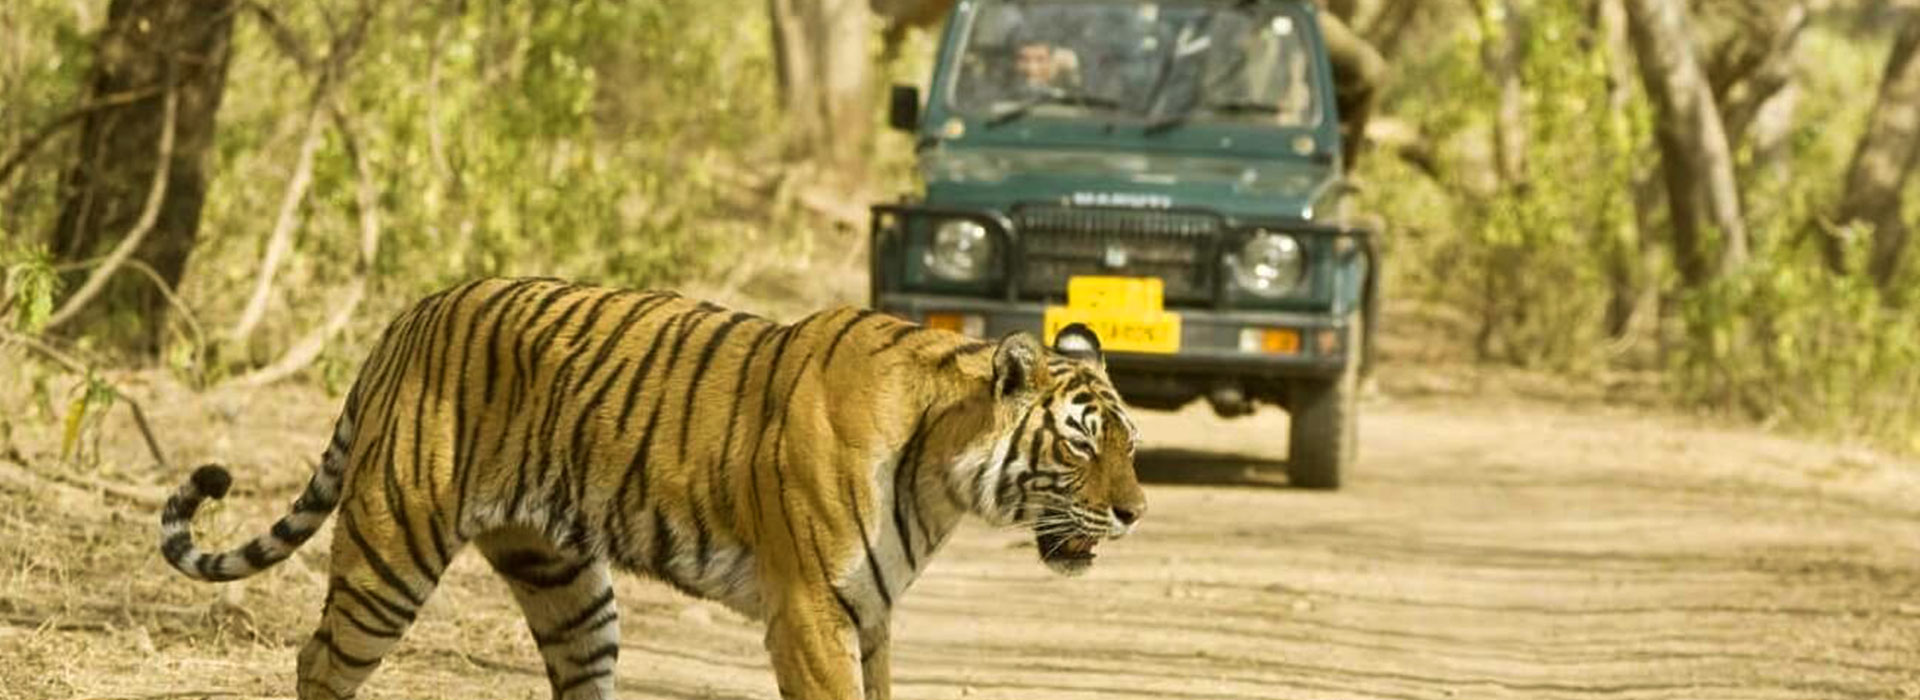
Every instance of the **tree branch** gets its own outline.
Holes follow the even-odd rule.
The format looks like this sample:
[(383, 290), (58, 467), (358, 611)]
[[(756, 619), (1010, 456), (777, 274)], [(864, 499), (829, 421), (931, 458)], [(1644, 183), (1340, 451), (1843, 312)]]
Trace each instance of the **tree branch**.
[(4, 184), (14, 172), (40, 147), (58, 133), (79, 122), (88, 115), (103, 110), (137, 102), (160, 94), (160, 88), (145, 88), (111, 95), (65, 113), (26, 138), (6, 157), (0, 160), (0, 184)]
[(378, 216), (378, 192), (373, 169), (360, 144), (354, 124), (348, 115), (336, 106), (331, 112), (335, 125), (355, 163), (358, 180), (357, 194), (361, 235), (361, 257), (355, 271), (355, 277), (343, 301), (322, 325), (312, 330), (274, 362), (268, 366), (231, 380), (232, 384), (254, 387), (262, 386), (283, 380), (312, 364), (331, 340), (344, 330), (366, 295), (374, 270), (381, 231)]
[[(242, 312), (226, 335), (225, 342), (235, 346), (244, 345), (265, 315), (279, 267), (292, 251), (299, 222), (299, 211), (311, 186), (314, 158), (321, 141), (320, 119), (333, 103), (333, 90), (343, 82), (347, 64), (361, 44), (373, 15), (373, 5), (364, 2), (355, 20), (345, 33), (336, 34), (330, 44), (328, 55), (315, 81), (303, 130), (303, 135), (294, 170), (287, 184), (252, 293)], [(279, 26), (269, 11), (262, 7), (255, 12), (274, 25)], [(305, 51), (296, 49), (289, 52), (300, 63)]]
[(303, 129), (303, 135), (293, 172), (287, 183), (255, 282), (254, 289), (240, 315), (226, 333), (225, 342), (235, 346), (244, 345), (264, 316), (278, 269), (284, 259), (292, 250), (300, 210), (311, 184), (315, 156), (321, 141), (320, 121), (322, 109), (319, 104), (310, 105)]
[[(168, 303), (173, 310), (187, 325), (192, 333), (196, 360), (204, 356), (206, 348), (206, 337), (204, 328), (191, 308), (186, 305), (176, 292), (152, 266), (140, 260), (131, 258), (124, 261), (123, 266), (141, 273), (154, 284), (155, 288)], [(87, 260), (61, 264), (54, 267), (56, 272), (65, 272), (98, 266), (108, 259), (104, 256)], [(6, 306), (0, 306), (0, 313), (4, 313)]]
[(156, 167), (148, 198), (134, 227), (109, 254), (104, 263), (93, 272), (82, 285), (48, 320), (43, 328), (51, 329), (70, 321), (105, 288), (107, 282), (121, 265), (125, 263), (155, 226), (166, 193), (173, 158), (178, 100), (178, 96), (169, 76), (164, 99), (163, 122), (158, 148)]

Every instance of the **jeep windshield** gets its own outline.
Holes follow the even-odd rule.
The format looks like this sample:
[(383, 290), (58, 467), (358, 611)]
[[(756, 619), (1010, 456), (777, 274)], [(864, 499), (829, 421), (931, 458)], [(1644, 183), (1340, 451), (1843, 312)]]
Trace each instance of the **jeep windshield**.
[(1310, 18), (1289, 4), (1240, 2), (1130, 2), (1122, 0), (987, 0), (966, 31), (963, 49), (949, 86), (948, 100), (955, 110), (997, 125), (1029, 116), (1137, 121), (1161, 124), (1219, 122), (1263, 124), (1286, 127), (1314, 127), (1319, 121), (1317, 70), (1300, 26)]

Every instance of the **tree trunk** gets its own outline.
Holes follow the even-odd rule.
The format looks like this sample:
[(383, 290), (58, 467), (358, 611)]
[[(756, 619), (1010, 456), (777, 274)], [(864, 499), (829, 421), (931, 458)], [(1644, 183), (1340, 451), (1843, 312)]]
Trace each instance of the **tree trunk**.
[[(1920, 137), (1920, 60), (1914, 60), (1920, 44), (1920, 19), (1910, 10), (1889, 58), (1877, 101), (1870, 116), (1868, 128), (1859, 142), (1848, 169), (1844, 193), (1834, 220), (1835, 226), (1861, 222), (1873, 228), (1873, 247), (1867, 271), (1883, 290), (1893, 284), (1910, 235), (1901, 215), (1901, 193), (1915, 160)], [(1842, 240), (1830, 235), (1823, 237), (1829, 265), (1838, 272), (1846, 273), (1846, 257)]]
[(1735, 18), (1735, 30), (1714, 49), (1705, 69), (1716, 103), (1720, 108), (1729, 142), (1736, 145), (1746, 142), (1752, 124), (1764, 107), (1792, 82), (1795, 55), (1799, 40), (1811, 22), (1811, 14), (1804, 1), (1748, 0), (1736, 6), (1739, 11), (1725, 13)]
[[(216, 115), (224, 89), (235, 5), (231, 0), (112, 0), (107, 25), (98, 38), (88, 87), (80, 102), (87, 105), (129, 92), (154, 91), (157, 96), (89, 114), (83, 124), (78, 151), (62, 182), (63, 207), (49, 240), (60, 262), (87, 261), (107, 253), (136, 223), (159, 166), (156, 146), (164, 127), (162, 89), (170, 83), (178, 98), (171, 159), (155, 226), (133, 253), (134, 259), (151, 267), (169, 287), (177, 287), (193, 249), (206, 188), (203, 163), (212, 146)], [(107, 344), (143, 355), (159, 350), (168, 307), (164, 294), (144, 278), (126, 276), (115, 279), (70, 330), (98, 336)], [(74, 274), (75, 281), (87, 275), (82, 269)]]
[(1629, 192), (1631, 215), (1603, 222), (1603, 270), (1609, 285), (1609, 299), (1604, 322), (1608, 338), (1625, 339), (1644, 327), (1653, 310), (1658, 249), (1645, 238), (1651, 228), (1643, 223), (1662, 201), (1658, 184), (1633, 164), (1639, 162), (1628, 116), (1633, 96), (1633, 60), (1623, 0), (1597, 0), (1590, 20), (1606, 59), (1608, 115), (1603, 126), (1609, 149), (1631, 178)]
[[(1744, 264), (1748, 256), (1748, 239), (1728, 139), (1709, 85), (1695, 57), (1682, 0), (1626, 0), (1630, 33), (1647, 93), (1656, 108), (1656, 135), (1667, 188), (1676, 264), (1686, 285), (1695, 289)], [(1710, 252), (1714, 232), (1718, 234), (1718, 255)]]
[(871, 58), (869, 54), (871, 15), (867, 0), (768, 0), (778, 87), (795, 156), (821, 163), (856, 181), (870, 141), (872, 119)]
[(1499, 97), (1494, 119), (1493, 142), (1497, 171), (1503, 187), (1511, 188), (1520, 185), (1525, 180), (1527, 143), (1526, 95), (1521, 76), (1526, 40), (1526, 23), (1519, 7), (1509, 0), (1478, 0), (1474, 4), (1482, 35), (1482, 60), (1496, 85)]

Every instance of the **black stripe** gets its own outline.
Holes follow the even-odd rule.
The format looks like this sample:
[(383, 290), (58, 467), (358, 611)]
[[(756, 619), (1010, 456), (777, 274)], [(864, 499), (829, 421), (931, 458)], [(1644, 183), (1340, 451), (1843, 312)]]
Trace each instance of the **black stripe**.
[(867, 534), (867, 530), (861, 509), (854, 497), (858, 491), (851, 474), (843, 472), (843, 479), (846, 492), (847, 506), (854, 518), (858, 537), (864, 551), (872, 578), (885, 607), (889, 610), (892, 606), (892, 593)]
[(569, 350), (576, 350), (595, 335), (587, 332), (598, 325), (607, 304), (614, 300), (628, 297), (624, 290), (602, 289), (597, 291), (601, 292), (588, 309), (585, 316), (581, 319), (580, 326), (581, 331), (568, 341)]
[(169, 498), (163, 510), (162, 517), (163, 524), (177, 523), (181, 521), (190, 521), (198, 506), (202, 501), (204, 497), (198, 496), (187, 498), (176, 495)]
[(296, 529), (291, 523), (289, 518), (283, 517), (270, 528), (270, 534), (291, 547), (297, 547), (302, 544), (316, 532), (318, 528), (303, 530)]
[(950, 370), (956, 368), (960, 357), (972, 354), (996, 347), (993, 344), (979, 341), (972, 341), (959, 344), (941, 354), (934, 365), (942, 370)]
[(708, 335), (688, 380), (688, 387), (680, 416), (678, 444), (679, 450), (678, 460), (684, 466), (687, 462), (688, 434), (695, 415), (695, 399), (702, 381), (715, 353), (738, 324), (752, 316), (736, 313)]
[(857, 629), (867, 629), (857, 610), (838, 585), (833, 585), (831, 574), (833, 568), (825, 555), (820, 549), (820, 535), (817, 527), (810, 521), (808, 525), (816, 563), (820, 571), (822, 580), (833, 593), (834, 598), (847, 617), (850, 623)]
[(338, 615), (350, 625), (366, 635), (386, 639), (399, 639), (404, 631), (397, 629), (384, 629), (362, 620), (353, 615), (351, 611), (344, 607), (334, 607), (328, 612)]
[[(646, 503), (650, 487), (650, 471), (646, 465), (655, 437), (659, 432), (658, 424), (661, 419), (661, 410), (666, 400), (667, 386), (675, 369), (675, 362), (689, 339), (697, 330), (700, 323), (711, 316), (704, 314), (690, 314), (681, 317), (691, 316), (692, 320), (685, 324), (665, 358), (654, 403), (646, 419), (646, 428), (634, 458), (623, 477), (620, 492), (622, 499), (616, 502), (623, 505), (631, 502), (624, 500), (625, 493), (637, 482), (639, 493), (634, 506)], [(637, 512), (637, 508), (630, 507), (629, 512)]]
[(380, 659), (376, 658), (369, 659), (352, 656), (341, 650), (327, 630), (322, 629), (314, 634), (313, 638), (322, 642), (329, 652), (333, 660), (356, 670), (369, 668), (379, 663)]
[[(914, 483), (914, 520), (921, 528), (926, 537), (925, 543), (930, 550), (940, 544), (946, 533), (940, 533), (937, 539), (934, 526), (927, 521), (926, 509), (919, 507), (919, 483)], [(925, 429), (929, 437), (935, 432), (942, 421), (952, 412), (958, 408), (958, 404), (953, 404), (942, 410), (928, 421)], [(916, 455), (916, 460), (920, 459), (919, 455), (925, 451), (927, 441), (923, 440), (920, 450)], [(948, 481), (943, 474), (939, 481), (943, 483)]]
[(415, 619), (415, 611), (407, 607), (388, 600), (376, 593), (359, 591), (343, 578), (335, 577), (330, 584), (330, 592), (342, 593), (351, 598), (363, 609), (373, 614), (384, 625), (395, 628), (401, 628)]
[(707, 507), (700, 495), (703, 490), (697, 485), (689, 483), (687, 493), (689, 503), (688, 514), (692, 526), (694, 543), (691, 560), (696, 568), (693, 572), (693, 577), (696, 582), (704, 579), (711, 548), (711, 535), (706, 517), (704, 513)]
[[(484, 344), (487, 354), (487, 361), (483, 369), (486, 379), (483, 398), (485, 404), (489, 405), (493, 403), (497, 385), (498, 369), (500, 365), (498, 337), (507, 316), (519, 305), (508, 302), (496, 315)], [(518, 296), (527, 287), (534, 284), (534, 280), (519, 280), (491, 295), (476, 312), (474, 316), (476, 323), (495, 305), (505, 303), (510, 299), (517, 301)]]
[(589, 457), (594, 443), (585, 440), (587, 428), (596, 422), (592, 419), (598, 412), (606, 397), (607, 392), (619, 381), (634, 359), (627, 357), (621, 359), (607, 374), (605, 380), (590, 394), (585, 402), (581, 404), (576, 414), (569, 442), (568, 451), (572, 464), (590, 465), (594, 462)]
[(868, 354), (873, 355), (878, 355), (890, 350), (910, 336), (917, 332), (929, 330), (922, 326), (909, 323), (903, 323), (892, 331), (885, 342)]
[[(764, 324), (751, 342), (738, 367), (729, 405), (729, 417), (721, 446), (715, 458), (708, 463), (711, 471), (724, 471), (724, 467), (735, 464), (731, 459), (731, 453), (745, 397), (743, 393), (747, 379), (753, 369), (753, 362), (768, 336), (776, 331), (777, 326)], [(721, 513), (732, 513), (731, 490), (724, 482), (723, 474), (714, 474), (713, 483), (721, 483), (721, 487), (716, 490), (718, 503), (715, 509)]]
[[(1017, 422), (1015, 432), (1008, 442), (1007, 451), (999, 467), (996, 489), (996, 500), (1005, 504), (1009, 499), (1009, 494), (1013, 487), (1013, 475), (1010, 470), (1019, 455), (1021, 443), (1027, 432), (1032, 414), (1036, 407), (1030, 405)], [(1028, 463), (1029, 470), (1033, 469), (1033, 463)]]
[[(543, 589), (571, 586), (581, 574), (593, 564), (593, 560), (583, 558), (569, 562), (552, 558), (540, 553), (522, 550), (507, 553), (492, 562), (495, 571), (516, 582)], [(570, 564), (562, 568), (544, 573), (539, 570), (559, 564)]]
[[(423, 552), (414, 540), (412, 520), (408, 515), (402, 488), (398, 482), (397, 467), (390, 467), (384, 471), (387, 476), (385, 499), (391, 516), (396, 526), (395, 536), (402, 543), (413, 566), (426, 580), (430, 586), (438, 581), (442, 569), (427, 562)], [(417, 456), (421, 432), (416, 426), (415, 436)], [(423, 420), (416, 417), (415, 426), (421, 425)], [(422, 603), (421, 599), (413, 599), (416, 605)], [(421, 489), (412, 489), (417, 494)]]
[(242, 549), (241, 554), (251, 568), (255, 570), (261, 570), (277, 562), (271, 556), (260, 539), (254, 539), (246, 544)]
[(231, 577), (224, 576), (214, 569), (214, 563), (222, 557), (216, 555), (203, 555), (195, 560), (194, 567), (200, 578), (211, 581), (222, 581), (231, 580)]
[(823, 366), (831, 366), (839, 345), (859, 323), (879, 312), (871, 309), (861, 309), (845, 324), (836, 332), (834, 338), (828, 346), (822, 361)]
[(612, 587), (608, 586), (591, 602), (584, 608), (549, 632), (544, 634), (536, 634), (536, 642), (541, 646), (546, 646), (571, 639), (576, 634), (585, 630), (581, 629), (590, 623), (594, 623), (590, 629), (606, 624), (606, 620), (596, 621), (596, 616), (614, 603), (614, 592)]
[[(451, 382), (447, 375), (456, 367), (450, 356), (459, 347), (464, 355), (465, 343), (456, 343), (453, 334), (459, 318), (460, 308), (471, 288), (452, 297), (447, 310), (431, 328), (435, 340), (440, 345), (438, 357), (432, 360), (432, 367), (439, 370), (428, 374), (422, 396), (444, 397)], [(417, 490), (424, 490), (423, 480), (427, 477), (430, 461), (416, 459), (413, 464), (412, 485)], [(459, 411), (463, 403), (465, 375), (463, 371), (456, 379), (462, 385), (454, 385), (457, 393), (452, 402), (457, 427), (461, 418)], [(417, 424), (415, 452), (417, 456), (422, 442)]]
[(563, 683), (555, 685), (555, 698), (562, 697), (571, 690), (606, 677), (612, 675), (612, 669), (602, 669), (587, 673)]
[(607, 643), (588, 651), (582, 655), (569, 658), (571, 662), (578, 666), (588, 666), (604, 660), (617, 658), (620, 646), (616, 643)]
[(655, 577), (682, 592), (694, 597), (703, 597), (699, 592), (684, 582), (672, 568), (672, 557), (679, 549), (672, 526), (665, 517), (660, 507), (656, 506), (652, 510), (652, 555), (649, 567), (650, 571)]
[(180, 565), (183, 557), (192, 549), (193, 545), (190, 531), (180, 531), (172, 534), (163, 540), (161, 548), (164, 557), (176, 566)]
[(655, 426), (650, 423), (643, 427), (630, 424), (631, 413), (648, 384), (647, 379), (660, 348), (666, 341), (668, 335), (686, 315), (680, 314), (669, 318), (654, 335), (647, 351), (627, 388), (628, 393), (620, 416), (614, 426), (624, 432), (641, 432), (634, 454), (628, 461), (627, 470), (622, 476), (620, 485), (606, 507), (601, 530), (609, 539), (609, 551), (616, 557), (631, 559), (633, 554), (619, 545), (625, 530), (616, 527), (616, 518), (645, 504), (630, 504), (627, 495), (631, 488), (633, 471), (644, 468), (647, 450), (650, 446), (648, 438)]
[(615, 425), (623, 429), (629, 427), (629, 422), (646, 383), (658, 350), (666, 341), (671, 333), (686, 316), (681, 314), (668, 319), (653, 335), (648, 348), (631, 383), (620, 414)]
[(359, 529), (355, 517), (342, 517), (342, 523), (351, 540), (360, 550), (365, 561), (384, 583), (398, 592), (417, 609), (424, 601), (418, 594), (405, 584), (396, 571), (389, 566), (379, 554), (367, 541)]

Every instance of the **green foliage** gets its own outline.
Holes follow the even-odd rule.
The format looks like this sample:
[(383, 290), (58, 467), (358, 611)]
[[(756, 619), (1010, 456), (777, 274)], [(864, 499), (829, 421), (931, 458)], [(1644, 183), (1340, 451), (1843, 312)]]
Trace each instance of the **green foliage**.
[[(1740, 143), (1737, 167), (1755, 252), (1748, 267), (1704, 289), (1685, 289), (1671, 271), (1652, 113), (1636, 89), (1618, 110), (1608, 89), (1614, 77), (1637, 89), (1638, 74), (1611, 76), (1607, 41), (1594, 33), (1589, 3), (1576, 0), (1514, 0), (1526, 17), (1520, 74), (1525, 90), (1527, 174), (1520, 182), (1500, 183), (1493, 162), (1493, 127), (1500, 96), (1483, 51), (1507, 25), (1458, 10), (1395, 49), (1396, 73), (1382, 112), (1413, 123), (1436, 165), (1428, 174), (1385, 152), (1362, 161), (1368, 205), (1392, 222), (1388, 271), (1394, 295), (1423, 300), (1457, 312), (1482, 359), (1562, 370), (1651, 369), (1667, 373), (1672, 397), (1683, 403), (1920, 450), (1920, 298), (1883, 299), (1866, 280), (1827, 273), (1807, 233), (1839, 197), (1843, 172), (1864, 127), (1886, 54), (1887, 35), (1862, 35), (1838, 18), (1815, 24), (1803, 40), (1795, 114), (1778, 147), (1753, 139)], [(1630, 327), (1616, 326), (1622, 308), (1633, 308), (1642, 318)], [(1864, 257), (1868, 231), (1851, 234), (1852, 254)]]
[[(331, 121), (317, 155), (295, 254), (280, 273), (274, 309), (300, 309), (299, 315), (269, 314), (258, 347), (281, 347), (317, 322), (354, 269), (362, 238), (356, 148), (374, 174), (382, 236), (374, 268), (375, 291), (338, 354), (357, 358), (395, 308), (461, 279), (483, 275), (548, 275), (643, 287), (674, 286), (702, 276), (732, 254), (768, 223), (719, 177), (731, 169), (760, 170), (755, 154), (777, 126), (763, 6), (741, 0), (672, 4), (586, 0), (564, 3), (387, 4), (349, 66), (337, 98), (353, 127), (353, 144)], [(247, 299), (301, 134), (311, 81), (253, 22), (242, 21), (221, 124), (217, 162), (188, 294), (208, 318), (231, 318)], [(339, 24), (355, 3), (342, 1), (280, 7), (282, 22), (321, 53), (330, 21)]]
[(1681, 396), (1769, 421), (1784, 421), (1817, 431), (1878, 437), (1901, 448), (1920, 451), (1920, 401), (1920, 312), (1887, 304), (1868, 279), (1860, 276), (1839, 277), (1826, 273), (1803, 256), (1775, 250), (1733, 276), (1686, 297), (1682, 312), (1696, 337), (1682, 345), (1672, 368)]
[(28, 244), (1, 237), (4, 243), (0, 250), (0, 270), (4, 270), (4, 277), (0, 279), (0, 319), (5, 319), (5, 325), (25, 333), (36, 333), (45, 325), (53, 310), (53, 301), (58, 292), (60, 280), (53, 267), (51, 257), (43, 246)]
[[(1609, 107), (1607, 66), (1585, 24), (1584, 2), (1554, 0), (1533, 5), (1519, 70), (1528, 95), (1525, 101), (1526, 174), (1517, 182), (1499, 182), (1491, 172), (1479, 180), (1461, 177), (1412, 193), (1399, 184), (1416, 177), (1399, 164), (1377, 157), (1367, 164), (1368, 179), (1395, 182), (1368, 202), (1398, 225), (1418, 228), (1417, 241), (1396, 240), (1393, 255), (1397, 286), (1465, 309), (1476, 319), (1475, 346), (1482, 356), (1529, 366), (1584, 370), (1603, 361), (1603, 318), (1609, 290), (1595, 249), (1614, 244), (1623, 222), (1631, 222), (1633, 204), (1627, 191), (1594, 184), (1631, 181), (1637, 114), (1617, 114)], [(1481, 59), (1486, 44), (1500, 37), (1458, 31), (1404, 71), (1391, 99), (1396, 114), (1419, 115), (1421, 131), (1441, 144), (1448, 171), (1463, 173), (1490, 166), (1484, 157), (1500, 95)]]
[(99, 376), (90, 373), (73, 386), (64, 419), (59, 458), (64, 462), (92, 467), (98, 467), (100, 454), (99, 446), (105, 417), (117, 401), (118, 395), (112, 385)]
[[(0, 157), (10, 156), (13, 147), (74, 106), (82, 87), (91, 49), (90, 39), (82, 29), (82, 19), (103, 17), (106, 3), (101, 0), (8, 0), (0, 5)], [(6, 182), (0, 182), (0, 238), (28, 235), (50, 225), (57, 210), (58, 172), (69, 153), (60, 148), (42, 147)]]

